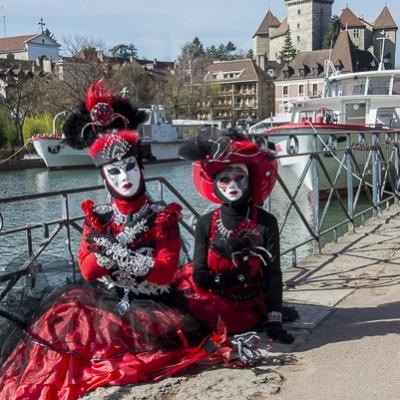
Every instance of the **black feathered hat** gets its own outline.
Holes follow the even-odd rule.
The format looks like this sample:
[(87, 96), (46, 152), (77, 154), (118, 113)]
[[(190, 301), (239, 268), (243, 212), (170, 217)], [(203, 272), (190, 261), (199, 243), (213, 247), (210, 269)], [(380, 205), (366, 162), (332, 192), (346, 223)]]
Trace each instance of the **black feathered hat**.
[(113, 95), (110, 90), (105, 89), (103, 81), (97, 81), (90, 86), (87, 94), (86, 101), (81, 103), (77, 109), (69, 115), (63, 126), (63, 130), (64, 141), (73, 148), (82, 149), (91, 146), (100, 135), (110, 134), (114, 134), (119, 130), (135, 130), (139, 124), (145, 121), (147, 117), (146, 112), (139, 110), (126, 99)]

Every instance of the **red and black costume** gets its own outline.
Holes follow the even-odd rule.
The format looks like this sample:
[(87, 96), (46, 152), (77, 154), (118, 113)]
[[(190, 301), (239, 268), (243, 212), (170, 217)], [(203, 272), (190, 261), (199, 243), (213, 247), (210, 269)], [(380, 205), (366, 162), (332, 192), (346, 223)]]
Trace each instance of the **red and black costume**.
[[(279, 230), (276, 218), (260, 207), (272, 190), (276, 179), (277, 165), (271, 152), (233, 132), (231, 135), (215, 141), (205, 140), (200, 136), (194, 141), (184, 145), (180, 153), (183, 158), (194, 159), (193, 180), (199, 194), (206, 199), (218, 203), (222, 203), (221, 207), (201, 217), (196, 225), (194, 261), (180, 271), (176, 283), (177, 287), (186, 297), (188, 310), (200, 320), (213, 329), (221, 318), (230, 333), (241, 333), (251, 330), (269, 317), (268, 335), (288, 343), (294, 339), (281, 328), (282, 294), (282, 275), (280, 265)], [(219, 193), (215, 180), (219, 173), (235, 165), (244, 165), (248, 171), (249, 185), (241, 198), (235, 201), (229, 201)]]
[[(151, 381), (176, 372), (196, 361), (203, 360), (224, 361), (230, 353), (230, 348), (224, 345), (226, 336), (223, 330), (211, 337), (198, 337), (198, 323), (191, 316), (175, 307), (168, 293), (178, 266), (180, 245), (178, 222), (181, 217), (181, 207), (176, 204), (162, 205), (154, 203), (146, 193), (141, 168), (136, 170), (139, 180), (136, 193), (129, 198), (124, 198), (107, 179), (106, 184), (113, 196), (110, 204), (96, 206), (89, 200), (81, 204), (86, 218), (78, 257), (82, 276), (88, 282), (59, 289), (45, 301), (36, 318), (17, 347), (5, 362), (0, 375), (0, 400), (73, 400), (100, 386), (129, 384)], [(110, 174), (128, 174), (140, 164), (140, 139), (134, 130), (144, 116), (123, 99), (114, 98), (97, 84), (91, 88), (85, 110), (71, 115), (64, 129), (71, 142), (78, 146), (84, 141), (91, 145), (89, 153), (106, 178), (109, 172), (104, 168), (111, 165)], [(123, 186), (131, 188), (132, 182)], [(204, 350), (206, 342), (208, 352)]]

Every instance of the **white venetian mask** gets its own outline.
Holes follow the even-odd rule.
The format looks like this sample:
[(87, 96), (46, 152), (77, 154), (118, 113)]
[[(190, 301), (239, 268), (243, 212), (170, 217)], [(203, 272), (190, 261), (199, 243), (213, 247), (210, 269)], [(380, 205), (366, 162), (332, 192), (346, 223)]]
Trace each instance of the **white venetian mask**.
[(246, 164), (233, 164), (218, 173), (215, 178), (216, 180), (216, 185), (219, 191), (223, 198), (230, 202), (234, 202), (240, 199), (244, 194), (248, 188), (249, 184), (248, 170)]
[(132, 197), (137, 193), (140, 187), (142, 177), (140, 167), (135, 157), (133, 156), (103, 166), (104, 177), (109, 186), (119, 195), (123, 197)]

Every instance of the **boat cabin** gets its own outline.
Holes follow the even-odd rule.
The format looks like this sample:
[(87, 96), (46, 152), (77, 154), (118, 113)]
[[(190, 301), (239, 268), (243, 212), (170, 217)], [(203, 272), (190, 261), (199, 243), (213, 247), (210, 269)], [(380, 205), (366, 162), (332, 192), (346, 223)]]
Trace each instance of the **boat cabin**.
[(400, 70), (386, 70), (381, 71), (371, 71), (338, 75), (334, 75), (328, 78), (325, 85), (324, 96), (321, 98), (298, 101), (293, 104), (293, 111), (292, 122), (302, 122), (306, 120), (315, 123), (332, 123), (358, 125), (377, 127), (400, 128)]

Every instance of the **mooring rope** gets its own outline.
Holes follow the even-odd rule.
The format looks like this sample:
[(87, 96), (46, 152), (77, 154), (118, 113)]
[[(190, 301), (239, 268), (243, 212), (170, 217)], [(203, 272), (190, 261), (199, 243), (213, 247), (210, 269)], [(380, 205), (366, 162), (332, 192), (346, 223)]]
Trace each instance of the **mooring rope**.
[(0, 160), (0, 165), (5, 163), (7, 162), (15, 156), (25, 148), (26, 148), (30, 141), (29, 139), (26, 143), (14, 153), (6, 159), (4, 160)]

